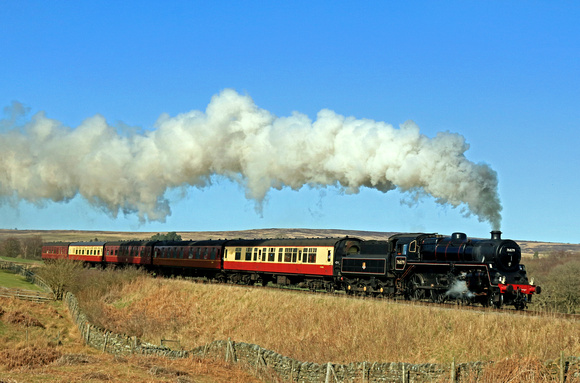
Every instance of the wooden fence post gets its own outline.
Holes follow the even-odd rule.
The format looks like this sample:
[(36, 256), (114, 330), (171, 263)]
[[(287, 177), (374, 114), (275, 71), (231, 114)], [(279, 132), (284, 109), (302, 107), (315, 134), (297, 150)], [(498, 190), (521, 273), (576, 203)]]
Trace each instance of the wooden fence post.
[(366, 362), (363, 362), (362, 371), (363, 369), (362, 379), (362, 383), (366, 383)]
[(107, 330), (105, 333), (105, 336), (103, 348), (103, 353), (106, 352), (107, 345), (109, 336), (109, 332)]
[(325, 383), (330, 383), (331, 373), (334, 378), (333, 382), (338, 382), (338, 379), (334, 370), (332, 363), (328, 362), (327, 365), (327, 371), (326, 376)]
[(451, 383), (455, 383), (457, 381), (456, 366), (455, 358), (454, 356), (452, 361), (451, 368)]
[(231, 356), (232, 362), (236, 362), (235, 350), (232, 340), (231, 342), (231, 338), (228, 338), (226, 350), (226, 362), (228, 362), (231, 354)]
[(264, 367), (262, 368), (266, 368), (267, 366), (265, 360), (262, 355), (262, 348), (258, 348), (258, 353), (256, 363), (256, 373), (257, 375), (260, 367), (260, 365)]
[(559, 381), (562, 383), (565, 381), (565, 368), (564, 355), (564, 351), (561, 351), (560, 355), (559, 368)]

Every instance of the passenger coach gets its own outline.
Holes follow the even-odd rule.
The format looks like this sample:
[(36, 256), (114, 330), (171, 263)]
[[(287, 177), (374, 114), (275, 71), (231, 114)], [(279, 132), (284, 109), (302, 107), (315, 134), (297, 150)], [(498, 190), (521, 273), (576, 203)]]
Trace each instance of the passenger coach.
[(260, 283), (264, 285), (270, 281), (282, 285), (297, 285), (314, 289), (325, 289), (331, 291), (337, 287), (339, 264), (335, 263), (345, 254), (358, 252), (360, 240), (355, 238), (343, 238), (280, 239), (230, 240), (225, 244), (224, 251), (223, 271), (227, 274), (229, 280), (235, 283)]

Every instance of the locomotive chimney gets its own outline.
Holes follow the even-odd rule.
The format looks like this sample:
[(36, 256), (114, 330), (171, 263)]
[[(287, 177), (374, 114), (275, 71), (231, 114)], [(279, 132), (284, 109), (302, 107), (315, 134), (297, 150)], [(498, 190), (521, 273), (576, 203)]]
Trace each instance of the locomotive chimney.
[(494, 240), (501, 240), (501, 236), (502, 232), (500, 231), (491, 231), (491, 239)]

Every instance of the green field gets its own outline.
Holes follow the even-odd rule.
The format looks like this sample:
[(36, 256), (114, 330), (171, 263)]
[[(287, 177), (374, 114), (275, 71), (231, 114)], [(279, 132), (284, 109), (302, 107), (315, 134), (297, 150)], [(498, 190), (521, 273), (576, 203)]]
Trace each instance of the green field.
[(16, 263), (20, 264), (35, 265), (42, 265), (44, 261), (40, 260), (24, 259), (20, 258), (16, 258), (0, 256), (0, 260), (3, 261)]
[(41, 291), (43, 290), (39, 287), (30, 283), (23, 277), (6, 270), (0, 270), (0, 287), (15, 288), (30, 290)]

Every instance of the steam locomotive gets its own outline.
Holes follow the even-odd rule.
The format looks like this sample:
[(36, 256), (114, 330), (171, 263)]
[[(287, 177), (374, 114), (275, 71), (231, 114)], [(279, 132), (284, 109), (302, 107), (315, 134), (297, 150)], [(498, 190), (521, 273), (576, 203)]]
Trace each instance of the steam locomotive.
[(515, 241), (502, 239), (500, 231), (491, 231), (491, 239), (470, 239), (463, 233), (454, 233), (449, 237), (436, 234), (416, 233), (397, 234), (383, 241), (358, 239), (354, 237), (293, 239), (256, 239), (181, 241), (176, 242), (160, 241), (50, 243), (43, 246), (42, 257), (46, 260), (65, 258), (98, 265), (141, 265), (158, 273), (199, 276), (222, 282), (242, 284), (272, 284), (328, 291), (344, 290), (348, 294), (397, 297), (413, 300), (429, 299), (435, 302), (453, 300), (464, 303), (479, 303), (485, 306), (513, 305), (517, 310), (526, 308), (534, 293), (539, 294), (542, 288), (529, 283), (524, 265), (520, 264), (521, 250)]

